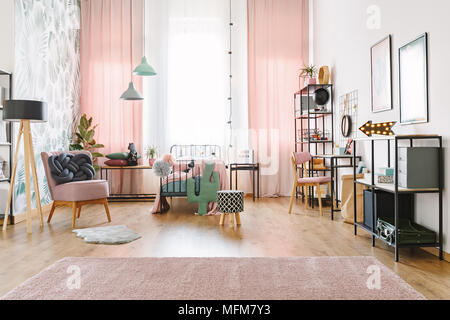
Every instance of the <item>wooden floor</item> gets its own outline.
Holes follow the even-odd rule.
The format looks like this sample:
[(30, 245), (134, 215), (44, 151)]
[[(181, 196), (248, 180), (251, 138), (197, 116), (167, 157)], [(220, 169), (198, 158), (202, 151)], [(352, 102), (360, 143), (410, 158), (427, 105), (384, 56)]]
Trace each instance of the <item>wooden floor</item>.
[[(380, 243), (372, 249), (370, 237), (362, 231), (356, 238), (353, 234), (353, 227), (340, 221), (331, 221), (327, 209), (324, 217), (319, 217), (318, 211), (305, 211), (300, 201), (294, 206), (293, 215), (287, 214), (289, 198), (262, 199), (254, 203), (248, 198), (245, 203), (245, 213), (241, 215), (242, 226), (238, 228), (219, 227), (219, 216), (202, 217), (194, 216), (195, 206), (187, 204), (187, 199), (174, 199), (171, 212), (163, 215), (150, 215), (150, 203), (110, 203), (110, 209), (113, 222), (109, 225), (125, 224), (130, 228), (141, 234), (142, 238), (132, 243), (118, 246), (94, 245), (84, 243), (71, 232), (71, 210), (62, 208), (56, 210), (52, 223), (40, 231), (37, 219), (33, 224), (33, 235), (27, 236), (25, 223), (10, 227), (6, 233), (0, 233), (0, 296), (58, 260), (67, 257), (229, 257), (327, 256), (358, 256), (373, 255), (429, 299), (450, 299), (450, 265), (419, 249), (404, 249), (400, 251), (400, 262), (395, 264), (392, 249)], [(81, 219), (77, 221), (77, 227), (82, 228), (108, 225), (102, 206), (90, 206), (83, 210)], [(334, 273), (333, 265), (328, 272)], [(336, 277), (345, 276), (336, 273)]]

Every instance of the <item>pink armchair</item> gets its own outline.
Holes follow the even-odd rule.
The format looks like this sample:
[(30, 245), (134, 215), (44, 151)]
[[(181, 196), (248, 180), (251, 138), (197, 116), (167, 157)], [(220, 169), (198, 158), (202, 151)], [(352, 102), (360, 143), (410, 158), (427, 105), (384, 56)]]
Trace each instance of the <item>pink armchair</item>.
[[(52, 177), (48, 163), (49, 156), (58, 155), (63, 152), (52, 152), (48, 153), (44, 152), (41, 155), (51, 196), (54, 201), (48, 218), (48, 223), (50, 223), (54, 212), (57, 207), (67, 206), (72, 208), (72, 228), (75, 228), (75, 223), (77, 218), (80, 218), (82, 205), (91, 204), (103, 204), (105, 208), (106, 214), (109, 222), (111, 222), (110, 214), (107, 199), (109, 195), (109, 190), (107, 181), (101, 180), (93, 180), (76, 182), (72, 182), (64, 184), (57, 184)], [(91, 156), (90, 152), (84, 151), (72, 151), (71, 154), (84, 153)]]

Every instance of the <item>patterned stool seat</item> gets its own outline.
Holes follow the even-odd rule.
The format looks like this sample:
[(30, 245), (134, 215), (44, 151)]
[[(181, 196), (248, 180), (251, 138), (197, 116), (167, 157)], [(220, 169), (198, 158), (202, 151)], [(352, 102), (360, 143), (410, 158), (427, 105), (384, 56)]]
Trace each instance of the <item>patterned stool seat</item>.
[(239, 213), (244, 211), (244, 191), (227, 190), (217, 191), (218, 212), (222, 213), (221, 214), (220, 225), (224, 225), (224, 220), (225, 214), (230, 214), (230, 225), (234, 226), (234, 217), (236, 217), (236, 221), (237, 225), (241, 225), (240, 217)]

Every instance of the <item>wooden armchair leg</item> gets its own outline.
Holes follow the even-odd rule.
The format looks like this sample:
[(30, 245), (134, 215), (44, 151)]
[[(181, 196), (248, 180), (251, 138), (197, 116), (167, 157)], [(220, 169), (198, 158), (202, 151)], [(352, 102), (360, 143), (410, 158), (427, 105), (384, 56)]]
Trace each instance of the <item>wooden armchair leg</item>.
[(80, 219), (81, 213), (82, 205), (79, 205), (78, 209), (77, 218)]
[(309, 200), (310, 202), (309, 195), (309, 188), (311, 188), (307, 185), (304, 186), (305, 190), (305, 209), (309, 209)]
[(75, 227), (76, 218), (77, 212), (77, 206), (76, 202), (73, 202), (72, 205), (72, 229), (76, 228)]
[(111, 218), (109, 208), (107, 199), (105, 197), (104, 201), (104, 205), (108, 221), (109, 222), (111, 222)]
[(289, 206), (289, 214), (293, 213), (292, 212), (292, 209), (294, 201), (296, 194), (297, 186), (298, 185), (294, 184), (292, 192), (290, 201)]
[(321, 185), (319, 184), (315, 187), (317, 187), (317, 191), (319, 206), (320, 215), (323, 216), (322, 204), (322, 200)]
[(55, 201), (54, 201), (52, 205), (52, 207), (49, 215), (48, 218), (47, 222), (50, 223), (53, 216), (54, 212), (56, 208)]

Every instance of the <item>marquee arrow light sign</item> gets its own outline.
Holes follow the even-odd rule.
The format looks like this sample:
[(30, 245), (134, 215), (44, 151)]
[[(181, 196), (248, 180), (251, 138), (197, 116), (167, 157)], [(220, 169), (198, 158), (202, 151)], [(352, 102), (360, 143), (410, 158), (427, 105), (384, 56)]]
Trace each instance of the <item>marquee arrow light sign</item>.
[(393, 136), (394, 132), (392, 131), (392, 127), (395, 126), (396, 122), (394, 121), (389, 122), (377, 123), (373, 124), (372, 121), (369, 121), (359, 128), (359, 130), (369, 137), (376, 134), (379, 135), (389, 136)]

